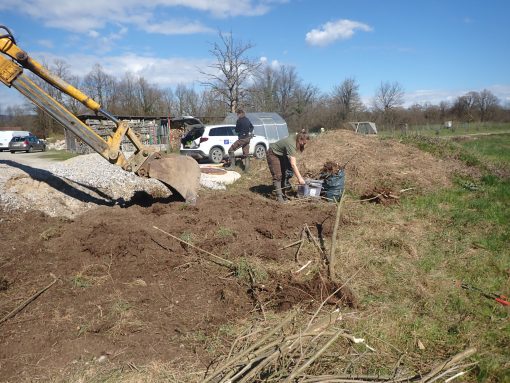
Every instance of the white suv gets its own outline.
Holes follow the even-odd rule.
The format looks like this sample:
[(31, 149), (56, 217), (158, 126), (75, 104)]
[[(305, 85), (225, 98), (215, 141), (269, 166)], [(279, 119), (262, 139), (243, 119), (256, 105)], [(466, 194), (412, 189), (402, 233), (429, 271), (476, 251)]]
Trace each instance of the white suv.
[[(196, 159), (202, 159), (207, 158), (214, 163), (219, 163), (226, 157), (228, 157), (228, 151), (231, 146), (238, 138), (235, 132), (235, 125), (210, 125), (206, 126), (197, 126), (192, 128), (181, 140), (180, 154), (190, 156)], [(262, 136), (255, 135), (251, 139), (250, 143), (249, 154), (256, 158), (260, 159), (265, 157), (269, 144), (266, 138)], [(240, 148), (235, 151), (235, 156), (242, 156), (242, 149)]]

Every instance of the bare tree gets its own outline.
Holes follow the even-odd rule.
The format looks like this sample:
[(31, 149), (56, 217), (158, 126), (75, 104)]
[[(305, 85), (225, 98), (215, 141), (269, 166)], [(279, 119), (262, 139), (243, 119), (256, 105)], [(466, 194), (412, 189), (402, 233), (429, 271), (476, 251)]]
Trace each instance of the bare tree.
[(450, 115), (451, 111), (450, 112), (451, 107), (449, 103), (446, 101), (441, 101), (439, 104), (438, 109), (439, 107), (439, 116), (440, 122), (443, 122), (447, 120), (447, 119)]
[(482, 122), (486, 121), (494, 116), (495, 110), (499, 102), (498, 98), (494, 94), (485, 88), (484, 90), (477, 94), (475, 98), (475, 104), (478, 109), (479, 117)]
[(149, 83), (145, 78), (139, 77), (136, 83), (136, 93), (140, 111), (142, 115), (148, 116), (153, 115), (153, 116), (158, 115), (163, 113), (164, 107), (164, 99), (162, 91), (158, 87), (154, 85)]
[(136, 86), (137, 79), (135, 75), (130, 72), (126, 72), (119, 83), (117, 89), (116, 105), (113, 111), (114, 113), (119, 114), (136, 115), (140, 113), (139, 106), (137, 105)]
[(195, 116), (199, 116), (203, 123), (218, 123), (223, 120), (225, 111), (224, 106), (221, 102), (217, 100), (215, 96), (211, 90), (205, 89), (198, 95), (199, 103), (200, 101), (199, 109), (195, 115)]
[(339, 86), (335, 86), (333, 91), (332, 98), (334, 103), (338, 109), (338, 114), (341, 121), (348, 121), (352, 116), (356, 115), (358, 111), (362, 109), (362, 105), (361, 98), (359, 94), (359, 86), (354, 78), (346, 78)]
[(105, 109), (107, 110), (111, 108), (115, 102), (115, 99), (117, 84), (116, 78), (106, 73), (105, 73), (100, 64), (95, 64), (91, 71), (84, 77), (83, 82), (84, 90)]
[(294, 97), (301, 85), (298, 76), (294, 67), (290, 66), (282, 65), (278, 73), (278, 77), (276, 83), (276, 98), (278, 106), (278, 110), (285, 119), (290, 117), (293, 113), (292, 106), (295, 100)]
[(404, 98), (404, 91), (402, 85), (395, 81), (394, 83), (386, 82), (382, 82), (376, 92), (373, 102), (374, 111), (382, 116), (383, 123), (391, 125), (394, 128), (396, 124), (398, 108), (402, 106)]
[(479, 97), (477, 92), (472, 91), (464, 95), (457, 98), (452, 108), (453, 112), (459, 120), (467, 122), (475, 121), (475, 103), (477, 98)]
[(276, 92), (278, 75), (272, 67), (266, 64), (258, 73), (255, 78), (254, 84), (251, 86), (249, 94), (250, 99), (250, 103), (256, 110), (271, 111), (277, 111), (277, 99)]
[(392, 110), (398, 107), (402, 106), (404, 97), (404, 91), (402, 86), (397, 82), (389, 83), (391, 82), (382, 82), (376, 92), (374, 100), (373, 105), (375, 109), (383, 112), (387, 112)]
[[(32, 109), (36, 112), (36, 124), (39, 128), (41, 135), (46, 137), (55, 132), (62, 132), (62, 127), (56, 120), (36, 106), (32, 105)], [(47, 82), (38, 77), (39, 76), (32, 75), (34, 82), (49, 95), (58, 102), (62, 104), (70, 110), (77, 109), (77, 103), (70, 97), (61, 92)], [(52, 74), (73, 85), (79, 88), (79, 79), (71, 75), (68, 64), (63, 60), (54, 60), (52, 65), (44, 64), (43, 62), (43, 66), (49, 69)]]
[(176, 96), (178, 115), (197, 115), (199, 111), (199, 107), (200, 103), (199, 96), (196, 91), (192, 87), (188, 88), (183, 84), (179, 84), (175, 90), (175, 98)]
[(216, 62), (210, 66), (212, 73), (200, 72), (207, 76), (208, 80), (201, 83), (211, 88), (211, 91), (219, 97), (219, 99), (225, 103), (229, 111), (234, 112), (247, 96), (248, 81), (254, 74), (261, 65), (254, 60), (246, 57), (246, 52), (254, 46), (251, 44), (243, 44), (241, 41), (237, 42), (233, 39), (232, 33), (224, 34), (219, 31), (220, 43), (214, 43), (210, 53), (216, 58)]
[(302, 128), (307, 128), (313, 123), (312, 110), (318, 99), (320, 93), (317, 87), (310, 84), (303, 84), (294, 67), (285, 65), (281, 66), (277, 69), (266, 64), (258, 73), (253, 84), (249, 89), (249, 101), (256, 110), (279, 113), (287, 122), (291, 129), (298, 130)]
[(172, 89), (166, 89), (163, 93), (164, 112), (168, 115), (174, 116), (173, 115), (177, 114), (176, 107), (177, 102), (173, 91)]

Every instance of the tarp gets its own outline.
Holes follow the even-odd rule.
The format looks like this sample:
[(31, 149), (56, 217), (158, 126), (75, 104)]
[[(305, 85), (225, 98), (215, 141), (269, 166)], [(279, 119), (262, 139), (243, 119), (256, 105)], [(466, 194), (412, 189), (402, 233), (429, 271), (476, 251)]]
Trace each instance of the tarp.
[(373, 122), (350, 122), (350, 124), (353, 128), (356, 133), (365, 134), (377, 134), (377, 128), (375, 123)]
[[(254, 127), (254, 134), (264, 136), (270, 143), (275, 142), (288, 136), (289, 134), (287, 123), (285, 121), (279, 114), (270, 112), (251, 112), (246, 114), (246, 116), (250, 121)], [(224, 123), (229, 124), (236, 124), (237, 116), (235, 113), (229, 113), (225, 118)]]

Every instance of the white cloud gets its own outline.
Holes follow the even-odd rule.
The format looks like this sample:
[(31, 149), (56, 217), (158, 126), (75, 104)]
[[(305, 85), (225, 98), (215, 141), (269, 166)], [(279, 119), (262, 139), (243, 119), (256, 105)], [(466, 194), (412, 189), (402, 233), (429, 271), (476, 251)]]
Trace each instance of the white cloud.
[[(150, 56), (143, 56), (136, 54), (129, 54), (107, 57), (102, 57), (95, 55), (86, 55), (80, 54), (67, 56), (65, 60), (69, 70), (72, 74), (82, 77), (89, 73), (95, 64), (99, 63), (105, 72), (119, 79), (123, 77), (126, 72), (129, 72), (139, 76), (143, 76), (147, 81), (156, 84), (162, 88), (175, 86), (178, 84), (192, 84), (203, 79), (203, 75), (199, 71), (207, 72), (208, 68), (212, 63), (209, 59), (190, 59), (182, 57), (161, 58)], [(30, 55), (40, 62), (46, 62), (50, 66), (56, 60), (62, 60), (55, 55), (41, 52)]]
[(259, 59), (262, 64), (269, 67), (274, 70), (278, 70), (281, 66), (281, 64), (278, 60), (274, 59), (270, 63), (268, 58), (264, 56), (263, 56)]
[(510, 101), (510, 85), (496, 85), (498, 84), (479, 89), (424, 89), (411, 91), (405, 93), (405, 102), (404, 106), (408, 107), (414, 104), (420, 104), (429, 103), (437, 106), (441, 101), (452, 102), (454, 101), (459, 97), (464, 95), (471, 91), (481, 92), (484, 88), (490, 91), (504, 104)]
[(338, 40), (345, 40), (351, 38), (357, 30), (368, 32), (374, 30), (368, 25), (360, 22), (344, 19), (343, 19), (332, 22), (328, 22), (320, 27), (319, 29), (313, 29), (306, 34), (305, 40), (309, 45), (322, 46), (326, 46)]
[(50, 48), (50, 49), (54, 47), (54, 45), (53, 41), (46, 39), (42, 39), (37, 41), (38, 45), (39, 45), (45, 48)]
[(275, 69), (275, 70), (280, 68), (281, 66), (280, 62), (277, 60), (273, 60), (271, 63), (271, 68)]
[[(201, 12), (220, 18), (242, 16), (258, 16), (269, 12), (271, 3), (283, 1), (269, 0), (149, 0), (144, 1), (134, 0), (95, 0), (79, 1), (57, 0), (26, 0), (22, 2), (18, 0), (3, 0), (0, 6), (0, 10), (4, 9), (9, 11), (16, 10), (36, 20), (42, 21), (46, 26), (58, 28), (78, 33), (86, 33), (91, 30), (98, 30), (111, 23), (130, 24), (147, 31), (147, 26), (158, 21), (159, 14), (163, 11), (170, 11), (176, 7), (182, 7)], [(199, 23), (194, 23), (191, 27), (187, 27), (188, 33), (194, 33), (208, 31), (207, 27), (201, 27)], [(163, 29), (154, 27), (151, 32), (158, 33), (162, 32), (168, 34), (169, 28)], [(184, 32), (174, 27), (173, 31), (181, 33)]]
[(185, 20), (169, 20), (162, 23), (147, 23), (140, 28), (149, 33), (155, 33), (167, 35), (180, 35), (185, 34), (206, 33), (210, 33), (215, 32), (215, 30), (204, 25), (198, 21), (194, 21), (190, 22)]

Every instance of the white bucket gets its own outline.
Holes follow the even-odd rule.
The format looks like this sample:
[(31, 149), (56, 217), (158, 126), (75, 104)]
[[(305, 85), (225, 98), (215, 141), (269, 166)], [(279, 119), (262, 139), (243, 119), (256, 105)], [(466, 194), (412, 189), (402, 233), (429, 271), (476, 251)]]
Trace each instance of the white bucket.
[(320, 194), (322, 189), (322, 180), (305, 180), (305, 184), (303, 185), (298, 185), (298, 197), (303, 197), (320, 198)]

